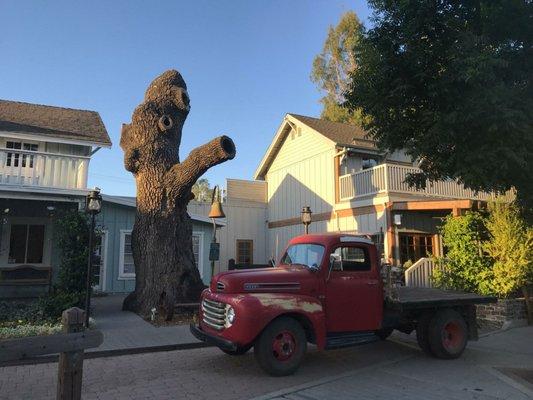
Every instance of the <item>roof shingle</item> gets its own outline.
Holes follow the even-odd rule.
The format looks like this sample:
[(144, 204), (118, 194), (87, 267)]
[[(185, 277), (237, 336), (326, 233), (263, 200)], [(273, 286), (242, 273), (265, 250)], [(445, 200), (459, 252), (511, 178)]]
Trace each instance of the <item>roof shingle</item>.
[(338, 145), (353, 146), (375, 150), (377, 149), (375, 141), (367, 137), (367, 133), (360, 127), (344, 123), (340, 123), (291, 113), (290, 115), (318, 132), (333, 141)]
[(67, 139), (85, 142), (96, 145), (111, 146), (111, 141), (104, 125), (98, 113), (94, 111), (82, 110), (51, 106), (4, 100), (0, 100), (0, 130), (14, 132), (26, 133)]

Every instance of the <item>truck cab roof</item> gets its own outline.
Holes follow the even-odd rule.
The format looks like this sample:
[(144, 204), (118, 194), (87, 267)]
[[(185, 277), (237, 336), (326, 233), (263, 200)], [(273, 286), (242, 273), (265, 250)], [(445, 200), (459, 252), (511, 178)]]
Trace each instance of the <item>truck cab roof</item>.
[(321, 233), (301, 235), (294, 238), (290, 240), (289, 245), (295, 244), (312, 243), (327, 245), (334, 245), (340, 243), (353, 243), (374, 244), (371, 240), (365, 237), (360, 235), (350, 234), (335, 232), (330, 232), (326, 233)]

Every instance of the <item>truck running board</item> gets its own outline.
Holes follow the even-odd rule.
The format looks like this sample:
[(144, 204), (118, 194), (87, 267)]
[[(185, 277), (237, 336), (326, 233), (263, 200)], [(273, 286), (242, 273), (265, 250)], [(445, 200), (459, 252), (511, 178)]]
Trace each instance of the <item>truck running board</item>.
[(364, 344), (372, 342), (379, 341), (379, 337), (372, 332), (349, 332), (345, 333), (340, 333), (328, 334), (325, 349), (334, 349), (353, 346)]

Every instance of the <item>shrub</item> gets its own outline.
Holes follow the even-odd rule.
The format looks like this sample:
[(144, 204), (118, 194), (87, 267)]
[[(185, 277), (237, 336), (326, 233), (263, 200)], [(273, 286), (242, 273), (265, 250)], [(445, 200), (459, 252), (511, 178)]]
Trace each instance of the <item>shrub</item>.
[(54, 290), (67, 293), (77, 293), (85, 291), (86, 281), (86, 268), (89, 251), (88, 249), (89, 233), (90, 229), (87, 215), (76, 211), (68, 211), (56, 220), (55, 239), (59, 248), (61, 253), (57, 283)]
[(475, 292), (483, 294), (491, 294), (490, 284), (492, 272), (490, 266), (490, 260), (483, 251), (482, 242), (486, 234), (483, 215), (478, 212), (467, 212), (464, 216), (454, 217), (450, 215), (446, 218), (441, 230), (444, 245), (447, 250), (446, 259), (437, 260), (444, 266), (443, 270), (435, 269), (432, 278), (436, 286), (453, 289)]
[(443, 237), (443, 242), (447, 250), (446, 257), (437, 259), (438, 263), (443, 266), (443, 270), (435, 269), (432, 278), (436, 286), (474, 292), (487, 295), (495, 295), (501, 298), (508, 297), (516, 293), (520, 288), (532, 283), (533, 277), (533, 228), (527, 226), (520, 214), (520, 210), (513, 204), (498, 201), (488, 205), (488, 214), (484, 215), (478, 212), (467, 212), (464, 216), (456, 217), (448, 216), (441, 230)]
[(62, 327), (60, 323), (45, 323), (37, 324), (22, 323), (16, 324), (0, 324), (0, 339), (4, 339), (43, 335), (49, 335), (61, 332)]
[(523, 287), (532, 282), (533, 274), (533, 228), (527, 227), (520, 215), (520, 210), (513, 204), (508, 204), (498, 201), (489, 205), (490, 212), (485, 224), (490, 238), (483, 244), (483, 248), (493, 262), (492, 271), (493, 276), (492, 285), (493, 292), (500, 297), (508, 297)]
[(71, 293), (57, 291), (49, 296), (40, 298), (37, 303), (36, 308), (38, 314), (41, 320), (48, 321), (59, 321), (63, 311), (69, 308), (74, 307), (84, 308), (84, 304), (85, 292)]

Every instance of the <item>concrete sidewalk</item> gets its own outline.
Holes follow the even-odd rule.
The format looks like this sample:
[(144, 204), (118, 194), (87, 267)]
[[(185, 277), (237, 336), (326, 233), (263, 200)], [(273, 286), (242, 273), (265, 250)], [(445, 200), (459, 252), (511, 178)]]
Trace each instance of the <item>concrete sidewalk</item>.
[[(496, 332), (482, 338), (477, 342), (470, 342), (462, 358), (455, 360), (439, 360), (421, 355), (404, 360), (376, 365), (276, 392), (256, 398), (255, 400), (274, 400), (289, 399), (293, 400), (352, 399), (403, 399), (426, 400), (471, 399), (487, 400), (498, 399), (509, 399), (524, 400), (533, 398), (533, 326)], [(412, 347), (412, 341), (405, 336), (397, 335), (390, 340)]]
[(199, 342), (190, 334), (188, 325), (179, 325), (163, 327), (156, 327), (143, 319), (133, 312), (121, 311), (124, 295), (111, 295), (103, 297), (97, 297), (92, 300), (94, 317), (97, 329), (102, 331), (104, 336), (104, 341), (102, 345), (96, 348), (87, 350), (91, 352), (97, 351), (118, 350), (192, 343)]

